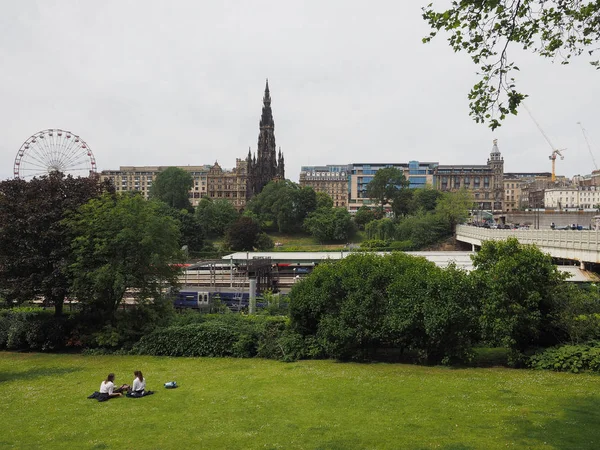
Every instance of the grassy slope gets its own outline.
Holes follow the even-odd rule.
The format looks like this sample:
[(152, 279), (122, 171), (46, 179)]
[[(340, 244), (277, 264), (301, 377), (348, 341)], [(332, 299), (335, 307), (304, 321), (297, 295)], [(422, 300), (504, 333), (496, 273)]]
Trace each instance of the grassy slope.
[[(492, 449), (505, 447), (535, 449), (600, 449), (600, 377), (502, 369), (453, 369), (384, 364), (340, 364), (328, 361), (306, 361), (290, 364), (264, 360), (206, 359), (26, 354), (0, 353), (0, 447), (31, 448), (301, 448), (311, 449), (396, 448)], [(119, 398), (103, 403), (85, 398), (97, 388), (107, 371), (115, 371), (118, 383), (131, 382), (134, 369), (142, 370), (156, 395), (141, 399)], [(175, 379), (182, 387), (166, 391), (160, 384)]]
[[(345, 243), (335, 243), (323, 244), (319, 242), (314, 238), (307, 234), (289, 234), (273, 232), (269, 232), (269, 236), (275, 241), (283, 245), (275, 248), (276, 251), (289, 251), (290, 249), (294, 251), (332, 251), (339, 250), (346, 247)], [(364, 241), (364, 232), (357, 232), (348, 242), (356, 244)]]

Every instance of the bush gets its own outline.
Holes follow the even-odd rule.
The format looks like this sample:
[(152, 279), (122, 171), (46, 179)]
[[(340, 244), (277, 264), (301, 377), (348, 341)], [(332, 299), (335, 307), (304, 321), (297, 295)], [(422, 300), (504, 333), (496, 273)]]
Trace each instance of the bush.
[(170, 327), (157, 330), (141, 338), (132, 350), (132, 353), (159, 356), (218, 357), (233, 356), (234, 345), (239, 339), (239, 332), (232, 327), (222, 323), (210, 322), (177, 327)]
[[(311, 345), (317, 343), (316, 348), (322, 348), (327, 356), (343, 360), (363, 360), (373, 358), (379, 350), (390, 348), (418, 353), (421, 359), (430, 363), (464, 361), (470, 358), (472, 345), (477, 336), (476, 298), (467, 274), (453, 267), (441, 269), (425, 259), (398, 253), (381, 256), (371, 254), (355, 253), (340, 261), (320, 263), (308, 278), (294, 285), (290, 293), (290, 314), (293, 330), (305, 338), (312, 338)], [(289, 343), (292, 349), (303, 347), (292, 339)]]
[(302, 359), (314, 359), (327, 357), (323, 345), (313, 336), (304, 336), (292, 330), (285, 330), (278, 339), (277, 343), (282, 355), (279, 359), (285, 362), (293, 362)]
[(256, 249), (259, 251), (271, 251), (274, 247), (274, 242), (272, 238), (264, 232), (259, 234), (256, 240)]
[(67, 316), (55, 317), (52, 311), (35, 308), (15, 308), (0, 312), (0, 348), (12, 350), (25, 350), (48, 351), (62, 349), (66, 344), (66, 338), (73, 322)]
[(529, 366), (535, 369), (542, 369), (563, 372), (567, 372), (578, 373), (584, 371), (600, 372), (600, 341), (592, 341), (588, 343), (577, 345), (565, 345), (546, 349), (541, 352), (534, 355), (529, 358)]
[(252, 357), (256, 356), (265, 358), (282, 359), (284, 355), (276, 342), (288, 327), (288, 319), (281, 317), (228, 315), (203, 315), (197, 314), (197, 318), (192, 315), (186, 315), (184, 320), (193, 322), (196, 318), (199, 322), (159, 329), (141, 338), (139, 342), (133, 348), (132, 353), (162, 356)]

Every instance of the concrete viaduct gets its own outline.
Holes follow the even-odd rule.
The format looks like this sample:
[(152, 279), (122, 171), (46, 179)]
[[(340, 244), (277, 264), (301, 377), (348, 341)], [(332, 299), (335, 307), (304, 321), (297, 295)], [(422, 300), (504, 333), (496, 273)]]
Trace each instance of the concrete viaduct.
[(516, 237), (521, 244), (535, 244), (544, 252), (549, 254), (554, 258), (558, 258), (579, 261), (583, 270), (586, 263), (600, 264), (600, 231), (591, 230), (554, 230), (548, 229), (540, 230), (510, 229), (491, 229), (466, 225), (458, 225), (456, 229), (456, 240), (471, 244), (474, 251), (476, 246), (480, 246), (484, 240), (504, 240), (510, 237)]

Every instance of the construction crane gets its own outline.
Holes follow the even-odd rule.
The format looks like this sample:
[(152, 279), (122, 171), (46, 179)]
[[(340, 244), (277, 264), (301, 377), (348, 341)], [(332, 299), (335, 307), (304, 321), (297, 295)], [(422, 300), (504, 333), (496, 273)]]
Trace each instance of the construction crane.
[(552, 162), (552, 172), (551, 181), (554, 182), (556, 181), (555, 168), (556, 159), (557, 155), (561, 157), (559, 158), (563, 161), (564, 157), (562, 153), (567, 149), (557, 149), (552, 143), (546, 134), (537, 121), (536, 121), (531, 112), (523, 102), (523, 104), (525, 109), (543, 136), (550, 146), (552, 150), (552, 152), (549, 158)]
[(587, 146), (595, 168), (595, 170), (598, 170), (598, 165), (597, 167), (596, 161), (594, 157), (590, 143), (588, 138), (587, 133), (581, 122), (577, 122), (581, 129)]
[[(556, 178), (555, 173), (555, 164), (557, 155), (561, 157), (559, 158), (563, 161), (564, 157), (559, 149), (555, 149), (549, 157), (549, 158), (552, 162), (552, 174), (551, 181), (555, 183)], [(562, 149), (563, 152), (566, 149)]]

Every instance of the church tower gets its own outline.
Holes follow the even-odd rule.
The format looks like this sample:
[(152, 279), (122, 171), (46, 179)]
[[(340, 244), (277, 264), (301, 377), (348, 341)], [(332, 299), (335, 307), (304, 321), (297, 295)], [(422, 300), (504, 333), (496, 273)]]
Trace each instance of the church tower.
[(247, 171), (248, 175), (246, 193), (247, 200), (261, 192), (264, 186), (273, 180), (285, 178), (284, 169), (284, 158), (280, 148), (277, 154), (274, 131), (274, 123), (271, 106), (271, 100), (268, 82), (267, 79), (263, 100), (263, 105), (261, 118), (259, 126), (259, 133), (257, 151), (253, 157), (250, 148), (247, 157)]
[(493, 139), (493, 146), (487, 164), (492, 170), (493, 177), (492, 186), (492, 196), (493, 200), (492, 209), (498, 211), (503, 211), (504, 189), (504, 162), (497, 144), (497, 139)]

